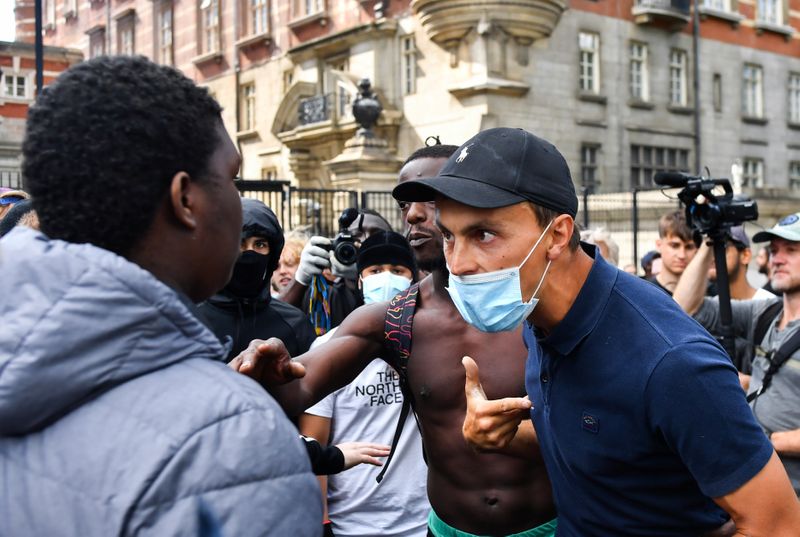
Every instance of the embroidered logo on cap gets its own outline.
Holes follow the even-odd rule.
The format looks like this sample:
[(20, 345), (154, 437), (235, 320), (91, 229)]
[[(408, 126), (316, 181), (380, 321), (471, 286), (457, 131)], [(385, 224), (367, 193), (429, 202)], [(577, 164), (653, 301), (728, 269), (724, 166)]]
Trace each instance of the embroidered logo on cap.
[(780, 221), (778, 225), (783, 226), (791, 225), (797, 222), (800, 218), (797, 214), (793, 214), (786, 217)]
[(456, 160), (457, 163), (460, 163), (464, 161), (468, 155), (469, 155), (468, 150), (473, 144), (469, 144), (468, 146), (464, 147), (459, 155)]
[(587, 431), (594, 434), (598, 434), (599, 430), (599, 421), (596, 417), (584, 412), (582, 416), (582, 428)]

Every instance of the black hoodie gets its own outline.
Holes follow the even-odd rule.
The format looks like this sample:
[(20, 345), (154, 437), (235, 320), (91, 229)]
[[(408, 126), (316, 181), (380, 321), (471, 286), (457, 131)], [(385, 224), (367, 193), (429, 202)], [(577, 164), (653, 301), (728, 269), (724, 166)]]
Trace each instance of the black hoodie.
[(263, 289), (257, 298), (251, 299), (235, 296), (227, 287), (199, 306), (200, 311), (217, 337), (225, 344), (226, 340), (232, 340), (232, 346), (228, 356), (228, 361), (246, 349), (252, 339), (267, 339), (272, 336), (281, 339), (292, 356), (296, 356), (307, 351), (316, 336), (308, 318), (300, 309), (270, 297), (269, 282), (278, 262), (284, 243), (283, 232), (274, 213), (260, 201), (242, 197), (243, 223), (242, 239), (253, 236), (262, 236), (267, 239), (270, 249), (268, 268)]

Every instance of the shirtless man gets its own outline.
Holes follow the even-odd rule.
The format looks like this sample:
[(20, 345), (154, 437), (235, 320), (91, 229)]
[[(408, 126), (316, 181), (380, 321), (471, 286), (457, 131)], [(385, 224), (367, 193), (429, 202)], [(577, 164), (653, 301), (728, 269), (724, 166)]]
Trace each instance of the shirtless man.
[[(465, 443), (461, 431), (466, 409), (463, 387), (465, 375), (460, 358), (469, 353), (482, 368), (482, 385), (488, 397), (525, 396), (524, 373), (526, 351), (519, 330), (486, 334), (467, 324), (458, 313), (445, 289), (448, 278), (443, 252), (441, 233), (436, 229), (434, 207), (430, 203), (401, 203), (407, 233), (421, 269), (432, 272), (421, 282), (413, 327), (413, 344), (408, 364), (408, 376), (428, 460), (428, 495), (433, 510), (429, 522), (429, 534), (435, 536), (447, 534), (448, 526), (467, 533), (483, 535), (553, 535), (555, 514), (550, 484), (540, 457), (521, 457), (500, 453), (477, 453)], [(379, 303), (365, 306), (351, 313), (329, 342), (291, 361), (281, 342), (272, 338), (266, 343), (256, 341), (230, 365), (258, 380), (269, 389), (291, 416), (297, 415), (327, 394), (350, 382), (376, 356), (384, 356), (384, 322), (387, 306)], [(435, 175), (456, 148), (451, 146), (433, 146), (416, 151), (401, 169), (399, 182)]]

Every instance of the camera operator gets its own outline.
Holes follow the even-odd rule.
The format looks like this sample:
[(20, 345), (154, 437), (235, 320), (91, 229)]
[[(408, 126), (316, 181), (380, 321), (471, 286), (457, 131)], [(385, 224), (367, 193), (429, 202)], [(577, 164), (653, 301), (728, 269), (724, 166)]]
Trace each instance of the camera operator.
[[(800, 212), (784, 218), (772, 228), (754, 235), (753, 242), (768, 242), (773, 273), (772, 284), (776, 291), (783, 292), (783, 298), (770, 300), (732, 300), (732, 322), (735, 335), (748, 341), (751, 348), (757, 345), (752, 365), (752, 381), (748, 375), (740, 375), (744, 388), (750, 392), (748, 400), (759, 423), (771, 440), (786, 469), (796, 493), (800, 493), (800, 342), (794, 335), (800, 332), (800, 237)], [(679, 305), (712, 333), (718, 333), (721, 325), (718, 298), (703, 298), (707, 264), (699, 262), (688, 267), (675, 290), (674, 297)], [(788, 357), (785, 364), (776, 353)]]
[[(329, 316), (330, 328), (338, 326), (347, 315), (363, 303), (357, 284), (358, 275), (355, 260), (350, 264), (344, 264), (337, 260), (334, 250), (335, 239), (319, 236), (312, 236), (301, 253), (300, 262), (293, 281), (286, 286), (279, 296), (279, 299), (295, 306), (308, 313), (313, 291), (312, 287), (312, 277), (317, 276), (326, 281), (320, 283), (326, 287), (326, 311)], [(360, 209), (346, 229), (340, 231), (340, 236), (345, 233), (351, 236), (355, 247), (360, 247), (361, 242), (377, 231), (393, 231), (391, 226), (378, 212), (368, 209)], [(320, 327), (315, 324), (318, 334), (325, 333), (320, 331)]]

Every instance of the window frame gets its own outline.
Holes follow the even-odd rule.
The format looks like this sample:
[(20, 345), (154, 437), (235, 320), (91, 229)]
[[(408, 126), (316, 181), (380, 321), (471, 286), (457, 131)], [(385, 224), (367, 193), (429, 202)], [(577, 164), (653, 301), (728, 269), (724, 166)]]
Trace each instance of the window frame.
[[(744, 63), (742, 71), (742, 116), (750, 118), (764, 118), (764, 81), (763, 68), (761, 65), (750, 63)], [(756, 76), (749, 77), (749, 72)]]
[[(584, 31), (579, 31), (578, 36), (579, 45), (578, 78), (578, 89), (583, 93), (596, 94), (600, 94), (601, 82), (600, 52), (601, 48), (600, 38), (600, 34), (596, 32)], [(591, 47), (584, 47), (584, 36), (592, 41)]]
[[(165, 65), (174, 66), (174, 39), (175, 35), (174, 14), (174, 6), (172, 0), (159, 0), (156, 15), (156, 26), (155, 30), (156, 36), (155, 42), (156, 52), (156, 56), (160, 64)], [(164, 38), (168, 34), (168, 40)], [(165, 26), (165, 22), (170, 23)]]
[[(631, 98), (643, 102), (649, 102), (650, 98), (649, 89), (649, 48), (647, 43), (638, 41), (631, 41), (629, 45), (629, 90)], [(638, 95), (636, 89), (637, 83), (635, 69), (637, 65), (639, 70)], [(638, 47), (641, 51), (641, 56), (636, 56), (634, 53)]]
[(691, 150), (684, 148), (663, 146), (647, 145), (640, 143), (631, 143), (629, 147), (630, 163), (630, 180), (632, 188), (647, 188), (656, 186), (653, 181), (653, 175), (659, 171), (678, 172), (688, 172), (690, 168), (689, 159)]
[(789, 182), (788, 186), (790, 190), (796, 191), (800, 191), (800, 160), (794, 160), (789, 162), (788, 172), (789, 174)]
[(689, 103), (688, 80), (688, 55), (686, 50), (677, 48), (671, 48), (669, 54), (669, 59), (668, 63), (669, 69), (669, 105), (679, 107), (686, 107)]
[[(599, 143), (582, 142), (580, 148), (581, 184), (582, 187), (592, 189), (601, 183), (599, 179), (599, 154), (602, 147)], [(591, 180), (587, 180), (587, 176), (591, 176)]]
[(782, 26), (785, 24), (784, 19), (784, 7), (783, 0), (757, 0), (755, 7), (755, 19), (757, 23), (762, 23), (774, 26)]
[[(31, 71), (12, 71), (4, 69), (0, 78), (0, 99), (5, 100), (23, 101), (32, 99), (32, 87), (33, 83)], [(22, 81), (22, 95), (18, 95), (20, 87), (20, 81)], [(7, 91), (9, 87), (8, 81), (11, 81), (11, 93)]]
[(800, 72), (796, 72), (790, 71), (787, 84), (788, 104), (788, 122), (794, 124), (800, 124)]
[[(765, 170), (764, 159), (759, 157), (746, 157), (742, 159), (742, 187), (751, 188), (764, 188)], [(756, 169), (749, 169), (754, 167)]]
[(201, 55), (221, 53), (221, 23), (220, 0), (201, 0), (198, 4), (198, 12), (200, 20), (199, 28), (200, 32), (198, 43), (200, 47)]
[(241, 86), (242, 107), (242, 116), (241, 131), (244, 132), (255, 130), (256, 126), (257, 95), (255, 81), (246, 83)]
[(411, 95), (416, 93), (416, 68), (417, 70), (416, 58), (417, 52), (415, 38), (414, 34), (409, 34), (400, 37), (401, 65), (401, 91), (402, 95)]

